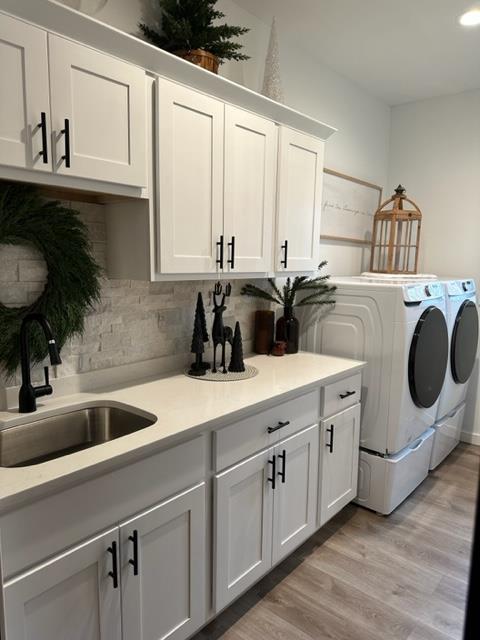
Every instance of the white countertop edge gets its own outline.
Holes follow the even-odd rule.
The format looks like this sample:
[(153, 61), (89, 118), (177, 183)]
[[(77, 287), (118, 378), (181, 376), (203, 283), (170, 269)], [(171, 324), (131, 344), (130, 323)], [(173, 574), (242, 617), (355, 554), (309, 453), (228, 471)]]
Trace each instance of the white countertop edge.
[[(340, 370), (323, 375), (315, 373), (310, 381), (299, 384), (293, 382), (290, 388), (280, 392), (272, 390), (272, 394), (231, 410), (220, 410), (209, 419), (194, 423), (187, 421), (172, 432), (165, 434), (159, 430), (159, 422), (152, 426), (121, 438), (60, 458), (29, 467), (9, 468), (0, 468), (0, 515), (16, 509), (32, 501), (66, 489), (162, 451), (203, 433), (242, 419), (260, 411), (308, 392), (320, 386), (359, 372), (366, 366), (366, 362), (299, 352), (298, 356), (285, 356), (293, 363), (293, 358), (307, 356), (319, 361), (324, 360), (345, 365)], [(115, 398), (119, 394), (134, 395), (135, 391), (152, 384), (161, 386), (179, 376), (181, 380), (190, 380), (194, 383), (208, 386), (213, 390), (219, 385), (235, 386), (249, 381), (220, 383), (193, 380), (180, 374), (176, 376), (170, 374), (127, 386), (106, 390), (99, 393), (83, 393), (62, 397), (44, 404), (35, 414), (20, 415), (16, 412), (8, 412), (12, 418), (0, 420), (0, 429), (21, 424), (93, 405), (107, 405), (127, 408), (142, 415), (152, 416), (152, 411), (139, 405), (133, 398), (131, 402)], [(262, 371), (262, 367), (258, 360), (267, 356), (256, 356), (247, 360)], [(282, 359), (272, 357), (271, 361), (275, 363)], [(250, 382), (257, 380), (253, 377)]]

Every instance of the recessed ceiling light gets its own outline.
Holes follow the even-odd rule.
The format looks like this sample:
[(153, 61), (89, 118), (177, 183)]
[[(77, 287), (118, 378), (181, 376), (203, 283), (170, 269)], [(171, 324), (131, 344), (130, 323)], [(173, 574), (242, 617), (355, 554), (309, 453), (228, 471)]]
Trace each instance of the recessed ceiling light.
[(476, 8), (478, 9), (473, 9), (467, 12), (460, 16), (459, 21), (462, 26), (475, 26), (480, 25), (480, 9)]

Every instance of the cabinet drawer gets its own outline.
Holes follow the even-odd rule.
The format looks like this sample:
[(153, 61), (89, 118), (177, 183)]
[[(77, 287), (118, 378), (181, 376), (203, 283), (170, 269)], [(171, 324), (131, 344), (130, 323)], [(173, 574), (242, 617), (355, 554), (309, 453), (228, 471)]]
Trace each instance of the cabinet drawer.
[(280, 403), (275, 407), (263, 411), (214, 432), (214, 465), (217, 472), (240, 461), (253, 454), (304, 428), (314, 424), (318, 421), (319, 413), (319, 391), (315, 390), (288, 401)]
[(325, 386), (322, 391), (321, 416), (328, 417), (345, 409), (359, 402), (361, 397), (361, 373), (351, 376)]

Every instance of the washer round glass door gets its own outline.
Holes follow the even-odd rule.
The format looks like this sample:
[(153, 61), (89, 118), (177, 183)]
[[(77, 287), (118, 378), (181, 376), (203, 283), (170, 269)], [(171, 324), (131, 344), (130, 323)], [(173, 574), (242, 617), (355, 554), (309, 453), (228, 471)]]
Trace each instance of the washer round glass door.
[(479, 333), (479, 323), (476, 305), (471, 301), (467, 299), (461, 306), (458, 312), (455, 322), (452, 335), (451, 352), (451, 370), (454, 381), (459, 384), (467, 382), (472, 372), (476, 358)]
[(444, 315), (438, 307), (430, 306), (422, 314), (416, 326), (410, 348), (408, 374), (410, 390), (413, 401), (418, 407), (428, 408), (435, 404), (443, 387), (448, 361), (448, 330)]

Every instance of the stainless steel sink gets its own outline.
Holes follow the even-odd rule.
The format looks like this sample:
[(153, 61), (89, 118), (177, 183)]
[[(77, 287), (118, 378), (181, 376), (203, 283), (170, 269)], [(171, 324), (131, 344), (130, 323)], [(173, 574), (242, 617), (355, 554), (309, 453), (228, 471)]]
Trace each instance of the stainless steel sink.
[(151, 419), (122, 408), (106, 406), (93, 406), (35, 420), (28, 423), (0, 430), (0, 467), (21, 467), (33, 465), (57, 458), (110, 441), (143, 429), (154, 424), (156, 419)]

